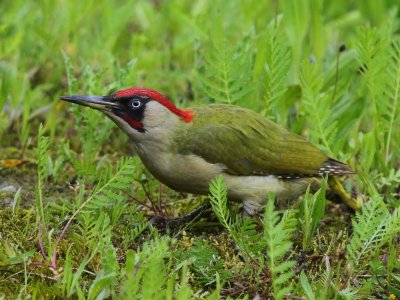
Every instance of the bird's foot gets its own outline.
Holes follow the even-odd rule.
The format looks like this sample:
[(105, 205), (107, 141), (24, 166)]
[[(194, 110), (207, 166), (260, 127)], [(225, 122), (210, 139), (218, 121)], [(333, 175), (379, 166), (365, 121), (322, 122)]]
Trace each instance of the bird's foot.
[(243, 216), (249, 216), (249, 217), (261, 215), (263, 211), (263, 206), (259, 203), (252, 201), (244, 201), (243, 204)]
[(181, 218), (174, 218), (162, 216), (154, 216), (156, 217), (152, 217), (149, 222), (152, 226), (158, 229), (163, 231), (169, 229), (175, 230), (177, 227), (181, 227), (184, 223), (182, 222)]
[(174, 218), (167, 217), (161, 216), (155, 216), (150, 220), (150, 224), (160, 230), (166, 231), (169, 230), (175, 231), (180, 229), (183, 227), (187, 226), (193, 222), (201, 218), (203, 215), (212, 205), (208, 201), (194, 211), (189, 214), (182, 217)]

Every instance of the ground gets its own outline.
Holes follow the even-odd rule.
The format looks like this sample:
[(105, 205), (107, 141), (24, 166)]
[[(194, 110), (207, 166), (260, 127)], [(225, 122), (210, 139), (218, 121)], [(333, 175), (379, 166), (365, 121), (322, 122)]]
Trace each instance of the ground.
[[(333, 1), (311, 0), (304, 1), (146, 0), (47, 1), (5, 0), (0, 3), (0, 93), (0, 299), (105, 299), (220, 299), (400, 299), (400, 293), (400, 143), (400, 68), (399, 13), (397, 0)], [(244, 218), (239, 205), (227, 203), (224, 182), (220, 177), (211, 183), (209, 196), (181, 194), (164, 187), (145, 170), (125, 135), (99, 112), (59, 102), (59, 96), (72, 94), (103, 95), (134, 86), (152, 88), (165, 94), (180, 108), (213, 103), (227, 103), (249, 108), (293, 132), (300, 134), (332, 157), (346, 163), (358, 172), (350, 178), (341, 178), (347, 190), (365, 200), (364, 208), (356, 214), (338, 203), (326, 201), (324, 187), (315, 194), (307, 193), (294, 202), (281, 207), (271, 196), (264, 207), (265, 213), (253, 218)], [(155, 228), (154, 217), (174, 218), (190, 212), (208, 200), (213, 206), (203, 218), (180, 228)]]

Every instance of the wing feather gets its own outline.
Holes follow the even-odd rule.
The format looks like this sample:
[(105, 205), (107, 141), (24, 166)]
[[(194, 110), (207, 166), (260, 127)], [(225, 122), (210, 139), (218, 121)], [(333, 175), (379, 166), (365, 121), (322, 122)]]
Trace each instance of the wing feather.
[(178, 140), (174, 141), (178, 147), (178, 152), (185, 154), (194, 154), (199, 156), (211, 163), (219, 163), (226, 166), (226, 172), (237, 175), (266, 174), (279, 175), (283, 174), (318, 175), (320, 169), (328, 159), (326, 154), (300, 136), (290, 132), (250, 110), (235, 106), (219, 104), (196, 107), (192, 110), (196, 117), (187, 127), (176, 135)]

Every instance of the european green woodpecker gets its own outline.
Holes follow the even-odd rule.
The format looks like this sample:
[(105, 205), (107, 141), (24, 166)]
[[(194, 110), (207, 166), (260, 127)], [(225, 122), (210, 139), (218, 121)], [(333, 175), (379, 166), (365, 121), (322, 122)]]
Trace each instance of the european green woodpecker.
[(294, 199), (304, 193), (309, 186), (315, 189), (319, 184), (322, 176), (328, 175), (330, 186), (343, 201), (354, 210), (358, 210), (361, 205), (347, 194), (335, 176), (349, 175), (354, 173), (347, 165), (329, 157), (323, 152), (300, 136), (290, 132), (250, 110), (238, 106), (222, 104), (213, 104), (195, 107), (189, 110), (178, 109), (166, 96), (154, 90), (143, 88), (129, 88), (107, 96), (62, 96), (62, 100), (90, 107), (101, 111), (117, 124), (119, 128), (127, 134), (133, 143), (137, 153), (146, 167), (155, 178), (174, 190), (203, 195), (208, 195), (210, 181), (220, 174), (224, 177), (227, 187), (229, 200), (242, 202), (246, 213), (251, 215), (260, 210), (271, 192), (275, 193), (277, 201), (284, 201)]

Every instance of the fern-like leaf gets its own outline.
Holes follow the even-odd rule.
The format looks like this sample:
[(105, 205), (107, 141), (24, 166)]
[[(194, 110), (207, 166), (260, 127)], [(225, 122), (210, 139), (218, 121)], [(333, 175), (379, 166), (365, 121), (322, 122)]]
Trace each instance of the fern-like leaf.
[(36, 188), (35, 197), (35, 202), (37, 213), (38, 219), (42, 226), (47, 236), (47, 229), (44, 212), (43, 194), (44, 184), (48, 175), (49, 147), (49, 138), (44, 135), (44, 129), (41, 123), (38, 134), (37, 155), (38, 159), (37, 176), (38, 180)]
[(173, 292), (165, 286), (167, 281), (168, 271), (166, 258), (170, 256), (170, 251), (167, 238), (161, 238), (144, 244), (142, 249), (140, 252), (128, 251), (126, 260), (127, 259), (125, 271), (126, 277), (122, 284), (121, 293), (118, 298), (121, 299), (143, 299), (161, 299), (166, 298), (165, 295)]
[(321, 145), (328, 154), (333, 155), (332, 147), (337, 137), (337, 121), (329, 121), (329, 118), (331, 111), (329, 94), (323, 93), (322, 89), (324, 81), (320, 66), (316, 63), (308, 61), (304, 61), (302, 66), (300, 79), (303, 92), (303, 101), (302, 103), (303, 109), (307, 116), (307, 119), (310, 125), (310, 137), (313, 142)]
[(120, 194), (122, 191), (127, 189), (132, 186), (135, 164), (134, 159), (123, 159), (118, 162), (116, 167), (117, 171), (111, 176), (106, 176), (106, 180), (101, 181), (103, 184), (98, 184), (91, 196), (85, 201), (87, 209), (93, 209), (109, 207), (115, 204), (115, 202), (120, 202), (124, 200), (124, 196)]
[(400, 59), (400, 39), (392, 42), (391, 48), (389, 52), (391, 61), (386, 70), (388, 76), (384, 76), (387, 84), (387, 88), (385, 89), (387, 92), (388, 101), (384, 101), (387, 103), (386, 108), (384, 112), (385, 118), (383, 119), (387, 122), (384, 122), (386, 128), (387, 134), (385, 155), (386, 157), (386, 162), (389, 162), (390, 158), (390, 147), (394, 140), (399, 140), (400, 136), (398, 128), (400, 127)]
[[(388, 61), (388, 57), (385, 53), (388, 45), (388, 41), (383, 34), (380, 34), (377, 28), (370, 28), (363, 26), (358, 31), (358, 40), (356, 44), (356, 48), (358, 53), (357, 59), (361, 68), (362, 74), (374, 101), (375, 100), (375, 96), (383, 91), (386, 79), (380, 74), (384, 73)], [(376, 101), (372, 103), (374, 111), (378, 110)]]
[(220, 222), (228, 231), (239, 248), (246, 254), (248, 258), (252, 258), (260, 253), (260, 251), (265, 245), (261, 239), (261, 234), (257, 233), (256, 228), (256, 224), (249, 218), (242, 218), (238, 216), (233, 221), (227, 206), (227, 201), (228, 201), (226, 184), (222, 176), (218, 176), (210, 183), (210, 200), (213, 210)]
[[(396, 70), (392, 70), (396, 61), (389, 64), (390, 60), (389, 49), (390, 40), (384, 30), (381, 31), (376, 28), (361, 27), (358, 32), (358, 40), (356, 44), (356, 48), (358, 54), (357, 58), (363, 78), (363, 82), (367, 88), (366, 95), (369, 104), (365, 114), (368, 119), (367, 124), (371, 124), (370, 128), (378, 148), (376, 152), (375, 160), (378, 154), (384, 156), (390, 141), (385, 143), (383, 134), (376, 128), (383, 129), (390, 127), (390, 123), (384, 121), (390, 113), (391, 109), (398, 110), (397, 108), (391, 108), (393, 104), (391, 103), (393, 99), (390, 97), (384, 96), (387, 90), (396, 93)], [(395, 80), (390, 83), (388, 89), (388, 82)], [(378, 158), (377, 161), (383, 161)], [(386, 168), (386, 165), (381, 166)]]
[(270, 28), (267, 30), (266, 49), (266, 57), (265, 70), (266, 74), (265, 87), (265, 116), (272, 115), (272, 117), (283, 117), (279, 114), (278, 107), (282, 100), (282, 97), (287, 90), (286, 79), (290, 70), (291, 60), (291, 51), (285, 41), (284, 35), (275, 28)]
[(265, 207), (264, 218), (264, 239), (266, 244), (267, 258), (267, 265), (271, 273), (273, 293), (276, 299), (283, 299), (283, 296), (291, 291), (291, 287), (288, 281), (293, 277), (294, 273), (293, 268), (296, 261), (286, 260), (284, 258), (288, 251), (292, 248), (292, 244), (291, 240), (292, 234), (296, 227), (296, 221), (292, 210), (286, 211), (282, 218), (276, 210), (274, 210), (274, 196), (270, 195), (267, 203)]
[(383, 201), (379, 196), (373, 196), (371, 201), (363, 205), (361, 212), (356, 212), (356, 219), (352, 221), (353, 229), (353, 235), (347, 247), (347, 256), (354, 266), (360, 265), (367, 260), (361, 259), (374, 253), (374, 250), (378, 248), (387, 241), (387, 231), (388, 227), (387, 224), (390, 215), (387, 210), (386, 206)]
[(215, 43), (205, 58), (205, 66), (202, 68), (201, 79), (205, 93), (212, 99), (217, 102), (232, 104), (236, 104), (245, 98), (252, 90), (251, 86), (249, 83), (251, 69), (250, 58), (244, 48), (244, 47), (233, 49), (226, 41), (221, 43)]
[(210, 188), (211, 198), (210, 196), (210, 201), (213, 210), (221, 224), (231, 233), (233, 232), (232, 225), (231, 217), (228, 210), (227, 205), (227, 188), (223, 176), (218, 176), (213, 180), (211, 181)]

